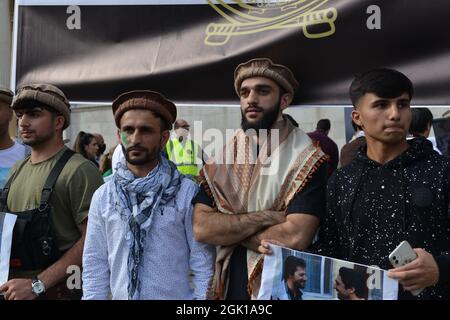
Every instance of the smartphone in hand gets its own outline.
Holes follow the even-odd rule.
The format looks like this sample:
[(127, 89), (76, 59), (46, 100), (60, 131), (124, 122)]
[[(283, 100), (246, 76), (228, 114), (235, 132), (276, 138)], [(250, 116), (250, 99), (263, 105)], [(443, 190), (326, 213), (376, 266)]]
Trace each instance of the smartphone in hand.
[[(395, 268), (403, 266), (411, 262), (417, 258), (417, 254), (416, 253), (411, 246), (407, 241), (402, 241), (391, 253), (389, 256), (389, 260), (391, 263)], [(410, 292), (415, 296), (417, 296), (424, 289), (421, 289)]]

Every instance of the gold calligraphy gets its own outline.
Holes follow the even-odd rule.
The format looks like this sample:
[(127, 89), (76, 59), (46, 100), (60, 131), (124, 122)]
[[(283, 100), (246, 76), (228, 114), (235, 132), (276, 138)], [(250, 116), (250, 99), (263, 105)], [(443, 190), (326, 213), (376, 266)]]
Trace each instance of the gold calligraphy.
[[(232, 37), (253, 34), (269, 30), (273, 30), (291, 28), (300, 28), (306, 37), (312, 39), (327, 37), (335, 33), (335, 22), (337, 18), (337, 10), (334, 8), (317, 9), (329, 1), (323, 0), (271, 1), (267, 0), (263, 1), (249, 1), (235, 0), (231, 5), (222, 0), (207, 0), (208, 4), (221, 16), (228, 22), (221, 23), (211, 23), (207, 26), (205, 31), (206, 35), (204, 43), (210, 46), (218, 46), (225, 45)], [(313, 30), (313, 26), (320, 26), (324, 27), (322, 31)]]

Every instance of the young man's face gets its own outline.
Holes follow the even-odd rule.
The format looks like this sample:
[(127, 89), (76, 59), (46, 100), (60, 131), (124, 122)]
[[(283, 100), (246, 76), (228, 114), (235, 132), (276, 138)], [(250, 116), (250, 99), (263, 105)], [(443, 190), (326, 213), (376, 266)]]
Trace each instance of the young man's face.
[(344, 284), (340, 276), (341, 275), (338, 275), (335, 280), (334, 284), (334, 288), (337, 292), (338, 299), (343, 300), (348, 300), (349, 298), (349, 293)]
[(147, 165), (158, 160), (160, 152), (165, 145), (169, 137), (169, 131), (167, 130), (161, 132), (161, 127), (160, 119), (154, 116), (152, 112), (147, 110), (134, 109), (125, 112), (120, 121), (121, 127), (119, 131), (119, 138), (125, 150), (124, 154), (127, 162), (133, 165)]
[(7, 134), (9, 126), (9, 122), (11, 121), (12, 117), (12, 111), (10, 107), (7, 103), (0, 101), (0, 136)]
[(242, 117), (242, 128), (245, 130), (251, 128), (256, 130), (261, 129), (270, 129), (281, 113), (283, 109), (287, 107), (291, 101), (291, 95), (288, 93), (281, 95), (279, 86), (275, 82), (270, 79), (262, 77), (252, 77), (244, 80), (241, 85), (240, 92), (240, 101)]
[(397, 144), (406, 138), (412, 118), (410, 106), (410, 96), (406, 93), (391, 99), (379, 97), (372, 93), (367, 93), (360, 98), (355, 109), (352, 114), (353, 121), (358, 125), (362, 126), (368, 141), (373, 140), (386, 144)]
[(61, 129), (65, 120), (61, 120), (62, 116), (54, 116), (46, 109), (39, 107), (34, 108), (18, 109), (14, 110), (19, 121), (18, 120), (20, 134), (24, 143), (30, 146), (35, 146), (44, 144), (53, 138), (56, 133), (56, 130)]
[(297, 267), (296, 271), (293, 276), (294, 280), (294, 285), (295, 283), (296, 288), (300, 289), (304, 289), (307, 279), (307, 277), (305, 269), (299, 266), (300, 267)]

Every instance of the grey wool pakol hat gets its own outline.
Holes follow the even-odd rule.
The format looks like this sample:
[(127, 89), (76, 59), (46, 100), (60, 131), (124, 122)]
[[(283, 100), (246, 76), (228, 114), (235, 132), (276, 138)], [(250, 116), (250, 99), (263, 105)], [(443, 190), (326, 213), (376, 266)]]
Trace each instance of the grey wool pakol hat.
[(11, 90), (5, 87), (1, 87), (0, 85), (0, 101), (5, 103), (9, 105), (11, 105), (11, 104), (14, 94)]
[(255, 58), (238, 65), (234, 72), (234, 84), (237, 95), (239, 96), (240, 88), (243, 81), (248, 78), (257, 77), (264, 77), (272, 80), (293, 96), (299, 84), (295, 77), (290, 69), (283, 65), (275, 64), (268, 58)]
[(120, 120), (124, 113), (129, 110), (138, 109), (149, 110), (160, 116), (170, 128), (175, 121), (177, 114), (177, 110), (175, 104), (157, 92), (148, 90), (137, 90), (127, 92), (120, 95), (113, 101), (112, 108), (117, 127), (120, 128)]
[(25, 105), (30, 107), (30, 102), (35, 101), (55, 110), (63, 116), (65, 120), (63, 130), (67, 128), (70, 124), (70, 104), (68, 100), (62, 91), (58, 88), (50, 84), (32, 84), (28, 85), (25, 85), (19, 88), (16, 94), (13, 99), (12, 104), (12, 108), (17, 109), (21, 108)]

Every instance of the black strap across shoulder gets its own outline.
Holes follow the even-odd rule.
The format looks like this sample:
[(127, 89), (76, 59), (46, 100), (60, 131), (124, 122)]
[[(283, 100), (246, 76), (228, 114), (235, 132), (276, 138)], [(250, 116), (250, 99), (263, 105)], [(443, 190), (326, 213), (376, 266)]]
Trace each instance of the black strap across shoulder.
[(51, 194), (58, 178), (65, 165), (75, 152), (71, 149), (67, 149), (63, 154), (51, 171), (45, 183), (42, 191), (40, 205), (38, 210), (44, 210), (48, 204)]

